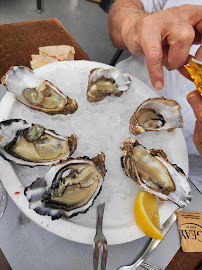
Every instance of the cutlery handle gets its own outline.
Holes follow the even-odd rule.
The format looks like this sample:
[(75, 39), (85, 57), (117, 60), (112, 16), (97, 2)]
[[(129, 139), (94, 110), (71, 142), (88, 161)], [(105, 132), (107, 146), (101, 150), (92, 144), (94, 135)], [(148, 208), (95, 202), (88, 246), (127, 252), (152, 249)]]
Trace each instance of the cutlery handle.
[(103, 217), (104, 213), (105, 203), (98, 205), (97, 208), (97, 218), (96, 231), (97, 233), (102, 232), (102, 225)]
[(152, 252), (158, 245), (161, 241), (161, 239), (152, 239), (142, 255), (135, 263), (133, 266), (134, 266), (134, 270), (135, 269), (140, 265), (141, 265), (141, 263), (145, 261)]
[(160, 268), (155, 265), (153, 265), (147, 262), (144, 262), (140, 265), (146, 269), (151, 270), (164, 270)]

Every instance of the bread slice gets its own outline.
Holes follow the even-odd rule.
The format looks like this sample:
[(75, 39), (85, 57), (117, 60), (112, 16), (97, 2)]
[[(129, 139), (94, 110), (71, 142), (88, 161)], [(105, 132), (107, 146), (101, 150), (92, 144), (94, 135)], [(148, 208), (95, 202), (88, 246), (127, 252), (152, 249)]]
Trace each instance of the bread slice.
[(59, 45), (57, 46), (53, 46), (39, 47), (39, 53), (40, 55), (52, 57), (59, 60), (59, 61), (70, 60), (74, 60), (75, 51), (74, 47), (66, 45)]
[(31, 68), (34, 69), (35, 69), (39, 67), (50, 63), (57, 62), (58, 62), (58, 60), (54, 58), (48, 56), (38, 55), (31, 55), (32, 59), (30, 62)]

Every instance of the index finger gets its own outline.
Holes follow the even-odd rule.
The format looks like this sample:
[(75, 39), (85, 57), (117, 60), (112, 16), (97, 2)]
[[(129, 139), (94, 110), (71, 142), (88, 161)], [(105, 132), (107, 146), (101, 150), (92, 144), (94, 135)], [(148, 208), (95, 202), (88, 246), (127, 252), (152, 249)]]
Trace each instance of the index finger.
[(161, 90), (162, 89), (164, 84), (163, 71), (163, 52), (161, 38), (159, 31), (156, 34), (155, 32), (149, 33), (144, 33), (144, 38), (141, 45), (143, 50), (146, 57), (146, 61), (147, 67), (151, 81), (153, 85), (157, 90)]
[(190, 92), (187, 96), (187, 100), (191, 106), (197, 119), (202, 123), (202, 97), (199, 93), (198, 91), (192, 91), (194, 92)]

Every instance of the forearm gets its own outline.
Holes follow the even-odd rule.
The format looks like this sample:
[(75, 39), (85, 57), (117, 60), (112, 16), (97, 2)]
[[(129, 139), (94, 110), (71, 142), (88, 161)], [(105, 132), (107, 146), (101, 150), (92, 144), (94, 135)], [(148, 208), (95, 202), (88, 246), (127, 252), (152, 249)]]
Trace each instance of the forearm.
[(122, 49), (126, 49), (127, 48), (121, 34), (124, 22), (125, 23), (127, 23), (127, 20), (132, 14), (133, 18), (138, 20), (140, 16), (144, 13), (146, 13), (143, 8), (142, 4), (140, 0), (116, 0), (112, 6), (109, 13), (109, 33), (112, 41), (115, 47)]

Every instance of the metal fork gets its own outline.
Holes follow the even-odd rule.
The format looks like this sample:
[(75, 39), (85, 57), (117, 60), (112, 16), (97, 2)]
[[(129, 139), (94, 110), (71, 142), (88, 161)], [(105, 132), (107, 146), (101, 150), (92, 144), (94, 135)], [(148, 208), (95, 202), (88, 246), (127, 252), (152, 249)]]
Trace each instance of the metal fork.
[(107, 241), (103, 233), (102, 228), (103, 215), (104, 213), (105, 203), (104, 203), (97, 206), (97, 217), (96, 232), (96, 236), (95, 234), (93, 249), (94, 249), (93, 258), (93, 262), (94, 270), (97, 270), (98, 268), (99, 254), (99, 249), (100, 247), (102, 251), (101, 266), (101, 270), (105, 270), (106, 269), (107, 257), (108, 248)]
[[(152, 239), (147, 247), (143, 253), (137, 261), (131, 265), (125, 266), (121, 266), (123, 267), (118, 268), (118, 270), (134, 270), (143, 263), (146, 259), (158, 245), (161, 241), (160, 239)], [(175, 221), (177, 217), (176, 218), (175, 211), (165, 222), (162, 227), (162, 233), (163, 237), (165, 236)], [(183, 208), (178, 208), (178, 210), (181, 210)]]

